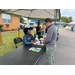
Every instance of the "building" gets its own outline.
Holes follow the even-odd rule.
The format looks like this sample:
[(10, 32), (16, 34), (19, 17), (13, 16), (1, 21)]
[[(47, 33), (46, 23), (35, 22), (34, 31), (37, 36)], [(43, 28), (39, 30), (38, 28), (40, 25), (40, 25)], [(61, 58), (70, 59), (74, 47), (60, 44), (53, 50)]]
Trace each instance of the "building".
[(19, 28), (19, 16), (10, 14), (0, 13), (0, 24), (5, 26), (2, 27), (3, 30), (15, 30)]

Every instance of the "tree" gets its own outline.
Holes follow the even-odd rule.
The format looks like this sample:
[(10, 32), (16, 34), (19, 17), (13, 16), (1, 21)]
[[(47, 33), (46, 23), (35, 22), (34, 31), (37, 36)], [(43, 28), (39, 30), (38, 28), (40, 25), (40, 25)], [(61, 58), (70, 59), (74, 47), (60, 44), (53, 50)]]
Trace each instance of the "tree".
[(73, 21), (71, 15), (69, 18), (68, 16), (68, 21), (71, 22)]
[(68, 22), (68, 18), (66, 16), (62, 16), (61, 18), (61, 22), (69, 23)]
[(20, 23), (24, 23), (24, 21), (23, 17), (20, 17)]
[(61, 18), (61, 22), (69, 23), (73, 21), (71, 15), (70, 17), (62, 16)]

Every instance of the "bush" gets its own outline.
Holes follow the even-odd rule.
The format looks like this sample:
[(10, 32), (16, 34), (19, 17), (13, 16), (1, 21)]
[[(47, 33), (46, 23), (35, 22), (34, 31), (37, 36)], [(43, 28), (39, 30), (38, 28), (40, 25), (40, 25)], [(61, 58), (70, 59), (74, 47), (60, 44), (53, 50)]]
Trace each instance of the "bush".
[(1, 31), (4, 31), (2, 30), (4, 29), (0, 28)]
[(12, 30), (14, 30), (13, 28)]
[(3, 31), (2, 27), (4, 26), (0, 24), (0, 30)]
[(64, 27), (68, 26), (67, 25), (67, 24), (63, 26)]

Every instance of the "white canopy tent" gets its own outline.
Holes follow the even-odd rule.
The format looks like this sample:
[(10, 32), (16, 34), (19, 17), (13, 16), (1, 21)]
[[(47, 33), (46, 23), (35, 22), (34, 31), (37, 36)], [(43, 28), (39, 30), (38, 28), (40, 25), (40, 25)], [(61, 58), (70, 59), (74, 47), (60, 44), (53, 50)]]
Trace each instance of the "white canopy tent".
[(35, 18), (39, 19), (43, 19), (48, 18), (55, 19), (55, 16), (58, 20), (59, 18), (59, 9), (1, 9), (1, 11), (5, 11), (15, 14), (20, 15), (27, 18), (32, 19), (37, 19)]
[(68, 23), (68, 25), (75, 25), (75, 21)]

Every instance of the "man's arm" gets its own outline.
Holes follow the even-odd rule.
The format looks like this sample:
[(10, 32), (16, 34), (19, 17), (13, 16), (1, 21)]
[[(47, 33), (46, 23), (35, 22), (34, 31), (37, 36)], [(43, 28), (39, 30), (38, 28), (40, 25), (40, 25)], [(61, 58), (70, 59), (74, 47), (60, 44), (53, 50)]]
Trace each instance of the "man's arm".
[(45, 40), (44, 39), (43, 43), (46, 44), (51, 41), (53, 33), (53, 30), (50, 28), (47, 32), (47, 36)]

